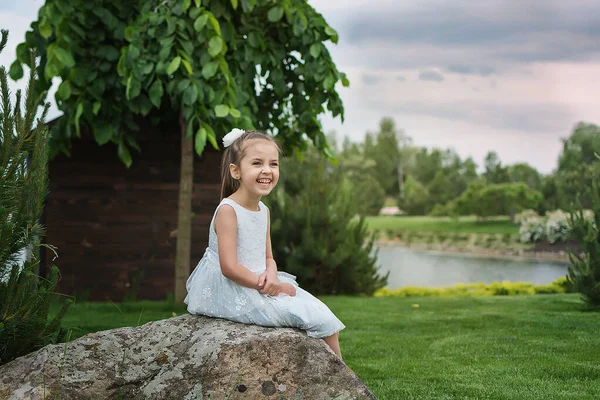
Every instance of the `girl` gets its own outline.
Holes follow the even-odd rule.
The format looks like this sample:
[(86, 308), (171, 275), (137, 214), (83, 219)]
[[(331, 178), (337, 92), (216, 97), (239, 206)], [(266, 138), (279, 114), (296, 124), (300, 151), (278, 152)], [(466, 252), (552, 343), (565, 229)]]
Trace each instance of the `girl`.
[(323, 339), (341, 359), (337, 333), (345, 327), (323, 303), (298, 286), (293, 275), (277, 271), (277, 265), (273, 258), (270, 237), (270, 219), (269, 210), (259, 199), (269, 194), (278, 182), (280, 149), (271, 136), (255, 131), (245, 132), (235, 128), (223, 138), (224, 151), (221, 172), (222, 176), (221, 201), (216, 210), (210, 225), (209, 244), (203, 257), (187, 281), (186, 287), (188, 292), (185, 302), (190, 313), (222, 318), (243, 323), (274, 327), (295, 327), (305, 330), (309, 336)]

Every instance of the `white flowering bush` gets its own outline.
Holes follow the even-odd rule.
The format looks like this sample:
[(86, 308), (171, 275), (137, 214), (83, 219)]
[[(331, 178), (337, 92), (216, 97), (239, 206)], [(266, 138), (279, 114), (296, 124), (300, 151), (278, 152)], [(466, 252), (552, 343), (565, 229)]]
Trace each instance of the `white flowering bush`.
[(535, 210), (531, 209), (526, 209), (521, 212), (516, 214), (514, 218), (514, 223), (519, 224), (528, 218), (539, 217), (539, 215)]
[(552, 244), (558, 242), (565, 242), (571, 235), (571, 227), (569, 221), (569, 214), (568, 214), (561, 210), (555, 210), (547, 213), (546, 228), (546, 233), (548, 241)]
[(584, 220), (592, 223), (592, 227), (595, 229), (597, 228), (596, 226), (595, 219), (595, 215), (593, 211), (588, 209), (589, 210), (583, 210), (583, 214)]
[(526, 243), (534, 243), (542, 239), (545, 234), (546, 223), (544, 219), (538, 216), (539, 217), (530, 217), (521, 221), (520, 230), (520, 236), (521, 242)]

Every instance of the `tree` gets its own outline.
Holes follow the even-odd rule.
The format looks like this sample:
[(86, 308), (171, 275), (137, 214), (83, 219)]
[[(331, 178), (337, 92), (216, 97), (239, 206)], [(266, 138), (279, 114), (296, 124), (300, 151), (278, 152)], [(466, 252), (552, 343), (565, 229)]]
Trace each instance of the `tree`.
[(474, 214), (482, 218), (498, 215), (509, 215), (512, 222), (515, 214), (525, 209), (536, 209), (542, 200), (542, 193), (529, 189), (525, 183), (515, 183), (493, 184), (489, 185), (478, 182), (474, 182), (457, 201), (457, 207), (459, 212), (463, 215)]
[[(38, 276), (39, 261), (37, 257), (45, 228), (39, 223), (47, 191), (47, 132), (43, 123), (49, 105), (44, 106), (41, 118), (35, 121), (35, 116), (40, 104), (39, 98), (33, 94), (35, 68), (31, 69), (28, 91), (22, 104), (20, 90), (16, 94), (16, 105), (12, 106), (8, 87), (6, 69), (2, 66), (0, 70), (1, 105), (0, 112), (0, 365), (49, 344), (63, 339), (64, 332), (60, 327), (60, 321), (70, 303), (65, 303), (57, 316), (49, 322), (48, 309), (59, 277), (58, 268), (52, 265), (49, 276), (45, 279)], [(8, 31), (1, 30), (0, 53), (4, 48), (8, 38)]]
[(567, 279), (574, 290), (582, 294), (586, 302), (592, 307), (600, 310), (600, 234), (599, 230), (600, 224), (600, 181), (596, 178), (594, 182), (592, 196), (592, 204), (593, 218), (588, 218), (581, 207), (575, 212), (571, 213), (569, 220), (569, 224), (571, 227), (571, 236), (580, 243), (583, 250), (582, 254), (575, 254), (570, 251), (569, 256), (572, 265), (568, 269)]
[(575, 128), (571, 135), (567, 138), (563, 140), (563, 150), (559, 158), (558, 167), (556, 173), (556, 182), (558, 191), (559, 205), (562, 209), (573, 210), (578, 198), (584, 208), (590, 208), (593, 195), (592, 188), (594, 178), (600, 174), (600, 160), (597, 159), (594, 154), (600, 154), (600, 127), (592, 124), (579, 123)]
[(364, 148), (364, 153), (366, 157), (376, 162), (376, 170), (375, 177), (384, 189), (386, 194), (394, 197), (398, 196), (403, 186), (405, 172), (410, 165), (411, 157), (411, 153), (405, 149), (410, 145), (411, 139), (402, 132), (396, 129), (394, 121), (390, 118), (384, 118), (380, 123), (379, 131), (375, 134), (367, 133)]
[[(427, 149), (422, 149), (416, 153), (415, 159), (419, 161), (417, 161), (411, 173), (416, 181), (426, 189), (427, 196), (418, 201), (419, 205), (418, 209), (424, 214), (428, 214), (437, 206), (436, 213), (445, 213), (446, 211), (442, 206), (459, 197), (467, 188), (470, 182), (477, 178), (476, 165), (470, 157), (463, 162), (455, 151), (451, 149), (444, 150), (434, 149), (429, 153)], [(400, 203), (414, 203), (414, 193), (413, 198), (410, 202), (406, 202), (400, 199)], [(418, 176), (429, 181), (418, 181)]]
[(356, 217), (357, 199), (354, 194), (353, 184), (349, 181), (341, 165), (332, 165), (325, 157), (313, 150), (308, 149), (302, 162), (292, 156), (282, 161), (282, 177), (279, 185), (275, 192), (265, 199), (271, 209), (271, 232), (274, 256), (280, 268), (297, 276), (298, 281), (302, 287), (316, 294), (365, 294), (370, 295), (387, 283), (387, 276), (380, 276), (376, 264), (377, 258), (373, 248), (374, 235), (368, 231), (364, 217)]
[(218, 139), (233, 127), (245, 129), (255, 128), (276, 134), (288, 154), (307, 149), (306, 137), (321, 151), (332, 156), (317, 116), (326, 110), (343, 119), (343, 105), (335, 89), (336, 82), (350, 85), (344, 74), (338, 71), (325, 45), (326, 41), (338, 42), (338, 35), (307, 2), (279, 0), (167, 0), (158, 2), (127, 0), (108, 0), (100, 3), (83, 0), (47, 0), (25, 41), (17, 47), (17, 61), (11, 66), (11, 76), (17, 80), (22, 74), (22, 64), (29, 61), (23, 56), (29, 48), (37, 49), (41, 56), (41, 78), (38, 83), (39, 88), (48, 88), (52, 78), (59, 77), (61, 81), (56, 97), (59, 108), (65, 115), (53, 130), (52, 150), (68, 152), (71, 139), (80, 136), (80, 126), (85, 126), (94, 136), (99, 145), (113, 143), (121, 160), (128, 166), (132, 163), (131, 148), (140, 151), (135, 139), (139, 132), (138, 119), (144, 116), (155, 123), (179, 124), (182, 148), (176, 267), (176, 300), (182, 300), (185, 295), (185, 281), (189, 275), (191, 223), (191, 194), (193, 170), (193, 152), (201, 156), (207, 142), (218, 149)]
[(424, 215), (429, 211), (430, 199), (430, 195), (426, 187), (410, 175), (407, 178), (405, 183), (404, 196), (398, 198), (398, 207), (409, 214), (418, 215)]
[(517, 163), (507, 167), (507, 170), (510, 182), (522, 182), (526, 183), (528, 187), (534, 190), (542, 190), (542, 179), (540, 174), (537, 170), (526, 163)]
[(495, 151), (490, 151), (486, 156), (484, 161), (484, 165), (485, 169), (484, 175), (488, 184), (496, 184), (505, 183), (510, 181), (509, 173), (507, 168), (502, 166), (498, 155)]
[(353, 195), (357, 213), (364, 216), (373, 215), (377, 215), (383, 206), (385, 201), (385, 191), (374, 177), (372, 171), (376, 166), (374, 161), (366, 159), (363, 154), (350, 154), (340, 157), (340, 167), (342, 172), (352, 187), (351, 191)]

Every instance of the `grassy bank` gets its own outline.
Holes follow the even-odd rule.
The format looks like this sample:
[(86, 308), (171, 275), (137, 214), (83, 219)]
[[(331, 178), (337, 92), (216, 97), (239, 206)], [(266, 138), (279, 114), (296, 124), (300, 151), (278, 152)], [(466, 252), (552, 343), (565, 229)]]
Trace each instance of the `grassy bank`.
[[(598, 363), (600, 320), (598, 313), (585, 312), (578, 295), (558, 294), (554, 295), (458, 298), (384, 298), (326, 297), (322, 298), (347, 326), (340, 336), (342, 350), (347, 363), (381, 399), (600, 399), (600, 367)], [(129, 303), (87, 303), (75, 304), (63, 321), (65, 326), (73, 328), (73, 337), (100, 330), (135, 325), (185, 312), (184, 307), (167, 302), (133, 302)]]
[(377, 231), (407, 232), (405, 231), (418, 232), (473, 233), (496, 234), (510, 234), (517, 235), (519, 230), (518, 226), (510, 222), (509, 217), (495, 217), (491, 218), (486, 221), (477, 221), (474, 216), (466, 216), (455, 219), (448, 217), (412, 216), (373, 216), (365, 218), (370, 230)]

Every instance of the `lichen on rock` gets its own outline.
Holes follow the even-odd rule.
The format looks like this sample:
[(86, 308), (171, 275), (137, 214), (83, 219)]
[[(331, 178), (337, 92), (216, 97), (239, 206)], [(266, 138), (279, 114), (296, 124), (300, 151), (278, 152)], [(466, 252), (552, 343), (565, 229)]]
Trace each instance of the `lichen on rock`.
[(184, 315), (135, 327), (121, 328), (90, 334), (65, 344), (50, 345), (0, 367), (0, 393), (4, 399), (41, 399), (48, 398), (69, 399), (222, 399), (324, 400), (339, 399), (375, 399), (374, 395), (322, 340), (309, 338), (304, 332), (289, 328), (270, 328), (241, 324), (219, 319), (189, 315)]

